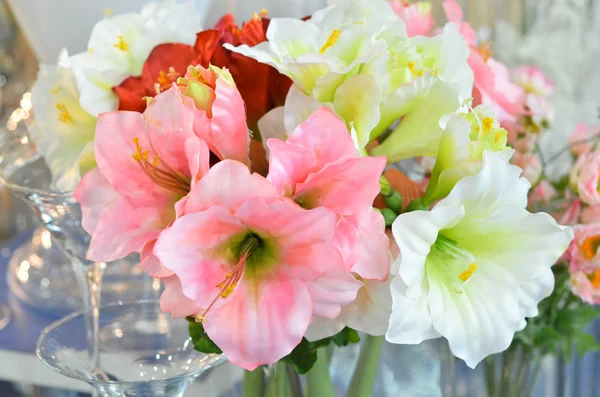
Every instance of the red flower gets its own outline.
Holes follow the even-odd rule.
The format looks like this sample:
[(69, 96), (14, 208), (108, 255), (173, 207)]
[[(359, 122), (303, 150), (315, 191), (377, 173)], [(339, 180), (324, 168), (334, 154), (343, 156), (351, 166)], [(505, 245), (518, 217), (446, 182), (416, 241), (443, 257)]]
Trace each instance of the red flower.
[(266, 31), (270, 21), (255, 14), (251, 20), (242, 25), (241, 29), (236, 25), (233, 15), (227, 14), (216, 24), (215, 28), (198, 33), (194, 47), (183, 44), (163, 44), (155, 47), (144, 64), (142, 76), (129, 77), (114, 89), (119, 98), (119, 110), (130, 110), (143, 112), (146, 106), (145, 97), (153, 97), (158, 93), (168, 88), (181, 76), (185, 75), (188, 65), (201, 65), (206, 68), (210, 64), (223, 68), (228, 68), (246, 105), (248, 126), (254, 130), (259, 119), (270, 110), (283, 104), (292, 82), (269, 65), (259, 63), (255, 60), (225, 49), (222, 44), (228, 43), (237, 46), (243, 44), (254, 46), (266, 40)]

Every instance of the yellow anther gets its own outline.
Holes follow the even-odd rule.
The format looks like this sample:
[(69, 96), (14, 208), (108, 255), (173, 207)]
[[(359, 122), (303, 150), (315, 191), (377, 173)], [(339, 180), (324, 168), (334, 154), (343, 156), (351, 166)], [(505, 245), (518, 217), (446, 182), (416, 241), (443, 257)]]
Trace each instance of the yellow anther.
[(133, 159), (138, 162), (142, 160), (142, 154), (140, 152), (136, 152), (132, 154)]
[(482, 56), (484, 60), (484, 62), (486, 62), (491, 58), (493, 54), (492, 53), (490, 42), (482, 42), (479, 48), (479, 51)]
[(431, 72), (433, 76), (433, 77), (437, 77), (436, 78), (440, 75), (440, 73), (439, 69), (435, 68), (434, 69), (433, 68)]
[(50, 93), (54, 95), (58, 95), (58, 93), (59, 93), (61, 89), (58, 85), (53, 88), (49, 90)]
[(471, 272), (475, 272), (477, 270), (477, 266), (475, 262), (474, 262), (469, 265), (468, 270)]
[(257, 21), (261, 20), (261, 18), (257, 12), (253, 12), (252, 17), (253, 20), (256, 21)]
[(232, 273), (227, 273), (225, 277), (227, 279), (231, 278), (232, 277)]
[(153, 160), (153, 165), (154, 167), (158, 167), (160, 158), (159, 155), (156, 155)]
[(262, 8), (260, 14), (260, 15), (264, 18), (268, 17), (268, 10), (266, 8)]
[(234, 283), (225, 288), (225, 289), (220, 295), (222, 299), (226, 299), (227, 297), (231, 295), (232, 291), (233, 292), (237, 285), (238, 284)]
[(132, 142), (133, 142), (135, 146), (138, 151), (141, 151), (141, 147), (139, 143), (139, 139), (138, 137), (134, 137), (133, 139), (132, 137)]
[(494, 139), (494, 143), (498, 144), (502, 137), (502, 134), (500, 132), (496, 132)]
[(494, 121), (494, 119), (489, 117), (485, 117), (487, 118), (484, 118), (482, 123), (484, 132), (490, 132), (493, 127)]
[(122, 51), (127, 51), (129, 47), (128, 46), (123, 37), (124, 36), (119, 35), (118, 37), (118, 41), (113, 46), (118, 49)]
[(334, 29), (331, 34), (328, 38), (324, 45), (323, 45), (319, 51), (319, 53), (323, 54), (328, 49), (335, 45), (337, 41), (338, 41), (341, 34), (341, 31), (337, 29)]
[(206, 318), (203, 316), (199, 314), (198, 314), (195, 319), (195, 322), (198, 323), (202, 323), (206, 322)]
[(88, 51), (89, 54), (92, 54), (93, 52), (93, 48), (89, 48)]
[(477, 270), (477, 266), (475, 262), (473, 262), (468, 266), (468, 270), (463, 271), (458, 277), (463, 283), (465, 283), (472, 277), (473, 273)]
[(151, 105), (149, 104), (153, 103), (154, 99), (153, 97), (145, 96), (141, 99), (145, 100), (147, 105)]
[(149, 160), (148, 159), (149, 151), (146, 150), (146, 152), (145, 150), (142, 154), (144, 162), (145, 161)]
[(416, 70), (416, 66), (414, 62), (413, 61), (409, 61), (411, 62), (408, 62), (407, 66), (413, 75), (417, 77), (423, 75), (423, 70)]
[(113, 10), (109, 8), (105, 8), (104, 11), (104, 17), (107, 18), (111, 17), (114, 13), (114, 10)]
[(57, 103), (55, 106), (56, 108), (59, 112), (58, 120), (63, 123), (67, 124), (69, 123), (73, 124), (74, 122), (65, 104), (63, 103)]

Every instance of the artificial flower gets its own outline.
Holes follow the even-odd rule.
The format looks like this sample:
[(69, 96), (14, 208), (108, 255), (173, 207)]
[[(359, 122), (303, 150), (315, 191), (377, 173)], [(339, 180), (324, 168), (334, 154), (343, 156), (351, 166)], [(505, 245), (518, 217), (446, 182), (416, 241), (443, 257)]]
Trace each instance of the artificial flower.
[(593, 272), (600, 268), (600, 250), (597, 249), (600, 247), (600, 224), (590, 224), (586, 225), (578, 225), (574, 227), (575, 237), (569, 248), (568, 255), (570, 259), (570, 268), (574, 271), (578, 271)]
[(399, 275), (392, 280), (393, 311), (386, 337), (389, 342), (415, 344), (440, 335), (446, 338), (454, 355), (466, 361), (471, 368), (488, 355), (503, 351), (511, 344), (515, 332), (526, 326), (525, 317), (532, 317), (538, 314), (537, 303), (552, 292), (554, 279), (551, 267), (567, 248), (573, 237), (572, 229), (557, 224), (549, 215), (542, 213), (532, 214), (525, 209), (530, 185), (524, 178), (520, 178), (521, 168), (509, 165), (510, 151), (484, 153), (484, 166), (478, 174), (464, 178), (457, 183), (450, 194), (430, 211), (414, 211), (400, 215), (391, 228), (402, 254), (392, 267), (392, 273)]
[(572, 293), (580, 298), (585, 302), (591, 305), (596, 305), (600, 303), (600, 270), (595, 270), (594, 272), (588, 273), (581, 271), (572, 272), (570, 276), (570, 286)]
[(544, 179), (539, 182), (531, 191), (530, 198), (535, 202), (541, 202), (545, 204), (549, 204), (551, 200), (557, 197), (558, 193), (556, 189), (552, 185), (551, 183)]
[[(419, 108), (423, 102), (431, 107), (444, 107), (445, 114), (456, 110), (461, 103), (460, 95), (470, 96), (473, 75), (465, 61), (469, 50), (455, 28), (448, 27), (442, 35), (433, 38), (419, 37), (409, 38), (404, 24), (385, 1), (367, 2), (363, 0), (355, 0), (331, 6), (314, 14), (309, 20), (277, 19), (271, 20), (267, 34), (269, 41), (254, 47), (243, 46), (225, 47), (273, 66), (293, 80), (295, 84), (288, 95), (284, 120), (286, 130), (291, 131), (315, 110), (325, 104), (345, 120), (358, 149), (363, 149), (368, 143), (398, 119)], [(443, 100), (435, 99), (435, 103), (426, 102), (435, 98), (427, 96), (435, 81), (449, 85), (456, 84), (451, 109), (446, 111)], [(404, 130), (396, 134), (408, 134)], [(436, 119), (429, 124), (438, 124)]]
[(406, 25), (407, 33), (409, 37), (420, 35), (425, 36), (430, 34), (435, 22), (431, 14), (432, 8), (431, 3), (426, 1), (422, 1), (411, 4), (405, 0), (390, 0), (389, 3), (398, 16), (403, 20)]
[(600, 192), (598, 187), (600, 184), (600, 151), (595, 151), (579, 157), (570, 172), (570, 184), (573, 189), (579, 196), (584, 203), (593, 206), (600, 204)]
[(446, 0), (443, 4), (445, 13), (449, 21), (459, 24), (460, 30), (470, 47), (470, 52), (468, 63), (475, 76), (473, 91), (474, 105), (482, 104), (491, 108), (496, 114), (496, 118), (501, 122), (510, 121), (514, 122), (516, 118), (526, 113), (523, 105), (525, 98), (525, 93), (523, 89), (511, 81), (510, 71), (504, 64), (493, 58), (489, 45), (483, 43), (478, 46), (476, 37), (472, 28), (463, 19), (463, 14), (456, 0)]
[(461, 178), (478, 173), (483, 166), (484, 151), (502, 151), (506, 149), (507, 133), (495, 119), (493, 113), (483, 106), (479, 106), (470, 113), (451, 116), (440, 140), (438, 156), (426, 191), (423, 197), (425, 204), (430, 204), (446, 196)]
[[(207, 333), (233, 363), (250, 370), (262, 365), (274, 363), (292, 351), (300, 342), (310, 322), (315, 308), (324, 298), (329, 306), (334, 298), (343, 297), (336, 303), (348, 303), (354, 299), (359, 285), (350, 275), (337, 280), (349, 286), (349, 291), (312, 294), (307, 284), (326, 274), (337, 274), (336, 268), (343, 267), (339, 254), (332, 244), (337, 218), (333, 212), (323, 207), (306, 210), (287, 200), (281, 200), (275, 187), (265, 178), (257, 174), (251, 174), (247, 166), (234, 160), (225, 160), (213, 166), (193, 188), (177, 220), (159, 236), (153, 251), (164, 266), (176, 274), (181, 284), (181, 293), (194, 303), (187, 307), (194, 311), (180, 314), (192, 315), (202, 322)], [(179, 293), (176, 284), (168, 293)]]
[[(342, 313), (333, 320), (321, 318), (311, 326), (308, 338), (321, 338), (337, 333), (346, 325), (365, 332), (372, 331), (381, 321), (377, 320), (385, 310), (385, 286), (389, 268), (388, 239), (385, 233), (385, 223), (381, 214), (372, 208), (372, 204), (380, 189), (379, 180), (386, 163), (385, 158), (360, 157), (349, 135), (344, 122), (326, 107), (316, 111), (290, 134), (285, 142), (277, 139), (268, 139), (267, 144), (270, 150), (270, 168), (267, 179), (272, 182), (280, 194), (293, 200), (305, 209), (325, 207), (336, 214), (338, 219), (333, 244), (339, 251), (344, 262), (346, 272), (355, 274), (363, 287), (355, 301), (342, 309)], [(322, 278), (309, 286), (312, 292), (335, 288), (329, 278)], [(386, 329), (379, 326), (379, 335), (383, 334)]]
[(194, 133), (194, 106), (185, 102), (177, 89), (171, 89), (157, 96), (143, 113), (119, 111), (103, 113), (98, 119), (94, 148), (98, 168), (86, 174), (73, 194), (82, 207), (82, 226), (92, 237), (87, 255), (88, 259), (96, 261), (113, 261), (134, 252), (141, 252), (142, 266), (155, 276), (166, 275), (151, 253), (154, 242), (162, 229), (166, 228), (175, 217), (175, 204), (189, 193), (191, 184), (206, 173), (209, 167), (209, 150), (207, 144)]
[(593, 138), (597, 136), (600, 137), (600, 125), (589, 126), (579, 123), (569, 137), (570, 151), (577, 157), (585, 155), (597, 149), (598, 148), (597, 143)]
[(202, 17), (196, 9), (192, 0), (184, 3), (164, 2), (159, 5), (152, 3), (145, 6), (140, 13), (127, 13), (106, 18), (95, 25), (88, 43), (88, 50), (72, 57), (73, 66), (81, 95), (80, 100), (81, 106), (94, 117), (103, 112), (118, 110), (119, 100), (113, 89), (130, 76), (140, 76), (145, 62), (155, 46), (165, 43), (179, 43), (193, 45), (196, 39), (196, 33), (201, 30)]
[(570, 226), (578, 224), (582, 213), (582, 201), (579, 199), (573, 199), (570, 194), (566, 196), (567, 200), (558, 213), (553, 215), (561, 225), (568, 225)]
[(39, 152), (43, 155), (52, 175), (52, 188), (61, 191), (73, 191), (83, 175), (96, 166), (94, 161), (93, 150), (93, 142), (96, 124), (96, 120), (79, 105), (79, 93), (67, 52), (63, 49), (56, 66), (41, 65), (37, 80), (32, 89), (32, 108), (35, 113), (35, 120), (31, 132), (37, 143)]

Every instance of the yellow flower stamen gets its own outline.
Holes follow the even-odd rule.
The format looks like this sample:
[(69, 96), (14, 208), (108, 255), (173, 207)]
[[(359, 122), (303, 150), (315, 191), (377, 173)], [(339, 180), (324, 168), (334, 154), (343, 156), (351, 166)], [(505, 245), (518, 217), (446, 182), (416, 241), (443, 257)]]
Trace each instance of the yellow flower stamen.
[(489, 117), (485, 117), (482, 122), (482, 127), (484, 134), (487, 134), (488, 133), (492, 130), (494, 122), (494, 119)]
[(411, 61), (409, 62), (408, 62), (407, 66), (413, 75), (413, 76), (418, 77), (423, 75), (423, 70), (416, 70), (416, 66), (415, 62)]
[(111, 17), (114, 13), (114, 10), (109, 8), (105, 8), (104, 11), (104, 17), (107, 18)]
[(341, 31), (337, 29), (334, 29), (331, 34), (328, 38), (324, 45), (323, 45), (319, 51), (320, 54), (324, 54), (326, 50), (334, 46), (339, 39), (340, 35), (341, 35)]
[(55, 106), (56, 108), (59, 112), (58, 120), (63, 123), (68, 124), (74, 124), (74, 121), (71, 116), (65, 104), (63, 103), (57, 103)]
[(434, 78), (435, 77), (437, 78), (440, 74), (440, 72), (438, 68), (434, 68), (434, 70), (433, 68), (431, 72)]
[(253, 20), (256, 21), (260, 21), (261, 19), (260, 15), (256, 12), (253, 12), (252, 17)]
[(188, 194), (190, 189), (189, 182), (184, 180), (183, 178), (173, 171), (163, 162), (161, 160), (159, 155), (155, 155), (151, 163), (148, 161), (149, 157), (149, 151), (142, 149), (138, 137), (134, 137), (132, 140), (135, 146), (136, 151), (132, 153), (132, 157), (139, 165), (143, 171), (153, 183), (165, 189), (184, 196)]
[(263, 18), (267, 18), (268, 16), (268, 10), (266, 8), (262, 8), (260, 13)]
[(129, 47), (125, 40), (124, 40), (123, 36), (119, 35), (118, 37), (118, 41), (113, 46), (118, 49), (122, 51), (127, 51)]
[(463, 271), (458, 277), (463, 283), (466, 283), (472, 276), (477, 269), (477, 266), (475, 262), (473, 262), (468, 266), (468, 270)]
[(484, 62), (487, 62), (492, 56), (493, 55), (490, 42), (483, 42), (479, 47), (479, 51), (482, 56), (484, 60)]

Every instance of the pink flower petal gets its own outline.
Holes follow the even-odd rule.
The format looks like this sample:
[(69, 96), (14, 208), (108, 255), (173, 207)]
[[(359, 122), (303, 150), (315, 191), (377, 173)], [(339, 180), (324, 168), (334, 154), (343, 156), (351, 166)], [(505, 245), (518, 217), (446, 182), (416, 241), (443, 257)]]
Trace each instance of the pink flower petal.
[(332, 319), (338, 316), (341, 311), (341, 306), (348, 304), (356, 299), (358, 290), (362, 287), (363, 283), (357, 280), (347, 271), (342, 258), (339, 253), (335, 252), (331, 257), (331, 265), (325, 270), (321, 276), (312, 282), (308, 283), (308, 288), (313, 301), (313, 315), (320, 316)]
[(117, 195), (111, 185), (101, 173), (97, 167), (86, 174), (76, 188), (73, 195), (80, 205), (82, 213), (82, 225), (85, 231), (91, 235), (94, 233), (100, 214), (104, 209)]
[(212, 117), (211, 121), (212, 133), (212, 141), (221, 159), (231, 159), (239, 161), (247, 165), (249, 164), (248, 155), (250, 136), (248, 128), (246, 124), (246, 115), (244, 102), (240, 94), (235, 85), (231, 85), (221, 77), (218, 77), (216, 83), (216, 97), (212, 109)]
[[(216, 254), (219, 249), (226, 250), (223, 246), (233, 237), (247, 232), (246, 227), (223, 207), (214, 206), (206, 211), (184, 215), (161, 233), (154, 247), (154, 252), (164, 267), (174, 272), (181, 281), (184, 294), (194, 300), (199, 307), (207, 308), (217, 295), (221, 292), (217, 285), (224, 281), (226, 275), (236, 263), (230, 263), (220, 255)], [(225, 304), (228, 300), (218, 299), (218, 305)]]
[[(152, 182), (132, 156), (138, 151), (132, 139), (137, 138), (143, 150), (150, 150), (150, 145), (147, 138), (146, 123), (141, 113), (125, 111), (101, 113), (98, 118), (94, 145), (96, 162), (101, 173), (118, 193), (122, 195), (140, 191), (153, 192), (164, 190)], [(153, 158), (155, 153), (151, 152), (148, 157)]]
[(203, 310), (197, 306), (194, 301), (183, 294), (180, 281), (178, 277), (174, 275), (161, 279), (165, 285), (165, 289), (161, 295), (160, 300), (160, 306), (162, 311), (166, 313), (171, 313), (173, 318), (184, 318), (188, 316), (194, 316)]
[(243, 281), (230, 302), (208, 314), (204, 327), (211, 339), (220, 347), (231, 362), (248, 370), (253, 370), (259, 366), (274, 363), (288, 354), (299, 344), (307, 329), (312, 315), (312, 301), (304, 281), (287, 276), (284, 272), (276, 272), (270, 280)]
[(101, 213), (91, 240), (87, 258), (96, 261), (111, 261), (122, 258), (132, 252), (139, 252), (147, 242), (156, 239), (161, 230), (168, 224), (168, 218), (160, 207), (144, 206), (132, 206), (131, 201), (136, 202), (135, 198), (119, 196), (113, 200)]
[(297, 185), (294, 200), (309, 208), (321, 206), (331, 209), (341, 215), (350, 215), (358, 211), (367, 205), (372, 205), (374, 199), (380, 191), (379, 178), (386, 164), (386, 157), (362, 157), (342, 159), (327, 165), (320, 171), (309, 176), (305, 182)]
[(155, 241), (151, 241), (146, 244), (142, 249), (140, 253), (140, 262), (139, 266), (148, 274), (152, 277), (157, 278), (163, 278), (172, 276), (174, 273), (163, 266), (160, 261), (153, 253)]
[(247, 166), (239, 162), (231, 160), (224, 160), (213, 166), (208, 172), (194, 187), (189, 195), (183, 213), (199, 212), (216, 205), (222, 206), (233, 214), (243, 202), (252, 197), (259, 197), (269, 202), (277, 200), (278, 196), (274, 187), (263, 177), (258, 174), (251, 174)]
[(294, 196), (296, 184), (305, 181), (309, 174), (315, 170), (316, 166), (316, 161), (315, 154), (309, 149), (299, 144), (295, 144), (281, 141), (277, 139), (268, 139), (267, 144), (270, 151), (269, 168), (269, 172), (267, 178), (275, 187), (281, 195), (288, 197)]
[(299, 144), (313, 151), (317, 161), (316, 168), (320, 169), (329, 163), (337, 161), (342, 158), (349, 157), (358, 157), (358, 154), (345, 123), (327, 107), (322, 107), (314, 112), (308, 119), (300, 124), (288, 138), (286, 142), (291, 143)]
[(354, 215), (346, 217), (354, 226), (359, 238), (359, 244), (354, 248), (357, 252), (356, 260), (349, 270), (356, 273), (361, 277), (365, 279), (373, 279), (383, 281), (387, 279), (390, 266), (390, 260), (388, 251), (389, 243), (389, 239), (385, 233), (385, 223), (382, 215), (369, 206), (360, 211)]
[(307, 211), (290, 202), (279, 202), (268, 204), (262, 199), (251, 199), (244, 203), (235, 214), (246, 226), (250, 230), (264, 236), (272, 236), (277, 243), (281, 262), (286, 267), (289, 274), (309, 280), (317, 278), (332, 265), (330, 260), (332, 243), (337, 217), (329, 210), (322, 208)]

